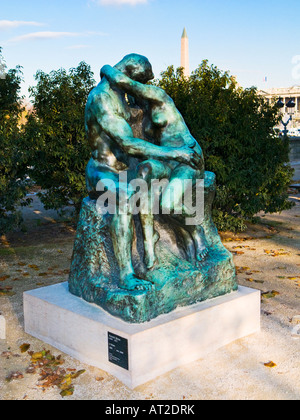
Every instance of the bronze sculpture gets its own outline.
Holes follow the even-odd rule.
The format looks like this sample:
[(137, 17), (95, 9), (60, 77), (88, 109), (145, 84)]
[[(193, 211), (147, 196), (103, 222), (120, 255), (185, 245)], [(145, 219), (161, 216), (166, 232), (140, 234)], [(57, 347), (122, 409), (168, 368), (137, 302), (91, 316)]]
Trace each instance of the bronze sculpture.
[[(76, 239), (69, 283), (71, 292), (91, 302), (95, 302), (113, 314), (129, 322), (143, 322), (176, 308), (228, 293), (237, 288), (232, 257), (223, 247), (211, 217), (211, 208), (215, 191), (215, 176), (205, 171), (203, 154), (200, 146), (192, 136), (173, 101), (161, 88), (145, 84), (153, 78), (152, 68), (147, 58), (136, 54), (130, 54), (114, 67), (104, 66), (101, 71), (102, 81), (90, 94), (86, 108), (86, 131), (92, 150), (92, 157), (87, 167), (86, 174), (89, 197), (84, 201)], [(131, 205), (127, 206), (125, 212), (120, 211), (120, 197), (133, 198), (135, 192), (130, 183), (134, 179), (145, 181), (147, 188), (139, 201), (148, 204), (152, 195), (153, 181), (168, 180), (167, 185), (159, 198), (161, 212), (157, 215), (143, 209), (144, 204), (140, 204), (140, 215), (136, 217)], [(183, 201), (184, 183), (190, 179), (194, 203), (196, 183), (202, 181), (204, 188), (204, 214), (201, 222), (186, 224), (187, 217), (192, 217), (196, 207), (187, 207)], [(105, 190), (103, 184), (114, 194), (118, 203), (111, 215), (97, 212), (97, 202)], [(132, 115), (136, 115), (139, 123), (132, 121)], [(170, 243), (171, 250), (164, 243)]]

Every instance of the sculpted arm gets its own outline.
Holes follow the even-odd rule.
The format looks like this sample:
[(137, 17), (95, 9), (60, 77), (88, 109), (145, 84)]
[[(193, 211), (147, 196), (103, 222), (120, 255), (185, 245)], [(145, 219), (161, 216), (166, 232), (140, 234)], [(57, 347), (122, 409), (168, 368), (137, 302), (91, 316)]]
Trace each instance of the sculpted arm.
[(164, 148), (153, 145), (141, 139), (134, 138), (133, 133), (131, 128), (127, 122), (121, 118), (114, 118), (112, 122), (108, 115), (107, 117), (101, 119), (101, 125), (106, 134), (110, 137), (114, 139), (123, 150), (129, 155), (139, 157), (146, 159), (150, 157), (150, 156), (157, 159), (172, 159), (173, 149), (164, 147)]
[(182, 147), (177, 149), (172, 147), (165, 147), (153, 145), (152, 143), (133, 137), (133, 133), (129, 124), (121, 118), (114, 118), (113, 120), (108, 116), (101, 119), (101, 125), (103, 130), (109, 137), (113, 138), (124, 151), (129, 155), (136, 157), (140, 157), (143, 159), (149, 159), (151, 158), (159, 160), (175, 160), (181, 163), (192, 165), (193, 167), (197, 168), (199, 164), (199, 158), (197, 154), (194, 150), (188, 147)]
[(176, 159), (178, 152), (170, 147), (162, 147), (154, 145), (146, 141), (134, 137), (131, 127), (124, 119), (112, 113), (109, 108), (110, 98), (104, 95), (95, 99), (91, 106), (94, 107), (93, 115), (97, 115), (98, 123), (102, 130), (111, 138), (128, 154), (132, 156), (140, 157), (147, 160), (150, 157), (162, 160)]
[(137, 98), (150, 101), (152, 102), (163, 103), (166, 98), (165, 92), (161, 89), (155, 86), (147, 85), (140, 83), (131, 79), (123, 73), (116, 69), (106, 64), (101, 70), (101, 76), (106, 77), (110, 84), (118, 87), (127, 93)]

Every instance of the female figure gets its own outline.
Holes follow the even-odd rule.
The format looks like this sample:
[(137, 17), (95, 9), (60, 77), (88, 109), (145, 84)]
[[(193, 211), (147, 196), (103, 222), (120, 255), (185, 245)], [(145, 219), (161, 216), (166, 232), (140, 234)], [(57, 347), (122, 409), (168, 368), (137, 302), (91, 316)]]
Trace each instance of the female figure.
[[(161, 204), (163, 214), (170, 214), (175, 220), (181, 224), (181, 229), (188, 253), (190, 259), (199, 266), (208, 253), (207, 244), (202, 226), (183, 226), (183, 216), (174, 213), (182, 203), (182, 190), (178, 193), (178, 184), (184, 180), (192, 180), (195, 187), (197, 180), (204, 178), (204, 159), (202, 149), (190, 132), (182, 116), (171, 99), (164, 90), (152, 85), (146, 85), (131, 79), (123, 73), (106, 64), (101, 71), (101, 76), (106, 78), (110, 84), (132, 96), (144, 111), (145, 115), (144, 128), (145, 139), (159, 146), (177, 149), (186, 146), (194, 149), (200, 159), (200, 165), (195, 165), (192, 161), (188, 164), (172, 160), (167, 161), (156, 159), (152, 159), (142, 162), (138, 169), (138, 176), (146, 180), (150, 187), (152, 179), (168, 179), (169, 183), (162, 195)], [(146, 264), (149, 270), (156, 264), (155, 245), (159, 238), (158, 234), (154, 229), (154, 219), (152, 214), (141, 214), (141, 220), (144, 236)]]

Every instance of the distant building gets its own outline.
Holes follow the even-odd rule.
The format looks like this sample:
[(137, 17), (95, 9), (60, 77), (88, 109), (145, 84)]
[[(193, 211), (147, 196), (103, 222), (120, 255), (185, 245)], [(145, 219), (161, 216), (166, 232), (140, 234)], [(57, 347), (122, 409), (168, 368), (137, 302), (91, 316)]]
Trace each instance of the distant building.
[(21, 104), (24, 109), (21, 116), (19, 120), (19, 125), (21, 125), (26, 124), (28, 115), (30, 115), (33, 111), (33, 106), (31, 102), (27, 99), (26, 99), (22, 101), (22, 104)]
[[(279, 100), (279, 98), (286, 104), (292, 99), (296, 105), (294, 109), (295, 113), (294, 113), (292, 122), (289, 124), (288, 129), (300, 129), (300, 86), (294, 86), (289, 88), (277, 88), (269, 89), (260, 92), (268, 101), (275, 100)], [(282, 108), (283, 120), (286, 121), (289, 119), (288, 109), (286, 106)], [(279, 128), (283, 128), (282, 124)]]
[(187, 79), (190, 75), (189, 62), (189, 40), (188, 38), (186, 29), (184, 27), (184, 29), (181, 40), (181, 67), (185, 68), (184, 69), (184, 74)]

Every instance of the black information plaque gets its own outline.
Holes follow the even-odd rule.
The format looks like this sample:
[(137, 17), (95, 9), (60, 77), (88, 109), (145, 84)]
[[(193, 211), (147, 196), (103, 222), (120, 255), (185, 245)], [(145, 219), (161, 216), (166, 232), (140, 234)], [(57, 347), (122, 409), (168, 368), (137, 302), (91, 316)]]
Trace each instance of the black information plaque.
[(129, 370), (128, 344), (128, 340), (112, 333), (108, 332), (108, 348), (109, 362), (121, 367), (124, 369)]

